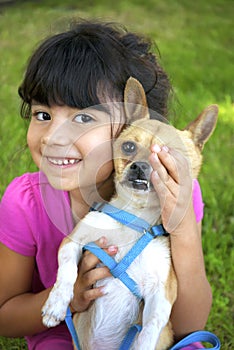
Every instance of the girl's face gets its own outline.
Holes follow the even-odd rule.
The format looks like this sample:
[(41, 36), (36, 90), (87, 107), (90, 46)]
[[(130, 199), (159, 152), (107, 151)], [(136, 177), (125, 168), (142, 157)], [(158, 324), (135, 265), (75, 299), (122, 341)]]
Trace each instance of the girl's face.
[[(54, 106), (50, 107), (34, 103), (32, 104), (32, 116), (29, 127), (27, 137), (28, 145), (34, 161), (38, 168), (45, 173), (51, 185), (55, 188), (68, 191), (85, 188), (100, 184), (108, 178), (112, 172), (113, 168), (112, 153), (111, 126), (109, 114), (99, 109), (91, 108), (81, 110), (65, 106)], [(120, 123), (120, 118), (115, 116), (116, 122)]]

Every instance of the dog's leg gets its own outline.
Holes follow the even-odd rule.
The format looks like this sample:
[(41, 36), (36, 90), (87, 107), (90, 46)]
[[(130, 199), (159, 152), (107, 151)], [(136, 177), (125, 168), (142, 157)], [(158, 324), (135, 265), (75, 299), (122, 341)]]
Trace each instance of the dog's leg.
[(141, 331), (132, 348), (134, 350), (140, 350), (144, 349), (151, 350), (156, 350), (156, 345), (159, 339), (160, 334), (163, 328), (168, 322), (170, 316), (171, 310), (171, 305), (165, 296), (165, 291), (163, 287), (145, 297), (145, 303), (143, 313), (143, 327)]
[(63, 320), (65, 319), (66, 313), (67, 308), (69, 304), (73, 297), (73, 290), (74, 284), (76, 280), (78, 271), (77, 266), (79, 259), (82, 253), (82, 246), (73, 241), (68, 238), (65, 238), (59, 251), (58, 256), (58, 263), (59, 265), (56, 282), (51, 291), (47, 300), (44, 305), (42, 309), (43, 323), (48, 327), (53, 327), (59, 324)]

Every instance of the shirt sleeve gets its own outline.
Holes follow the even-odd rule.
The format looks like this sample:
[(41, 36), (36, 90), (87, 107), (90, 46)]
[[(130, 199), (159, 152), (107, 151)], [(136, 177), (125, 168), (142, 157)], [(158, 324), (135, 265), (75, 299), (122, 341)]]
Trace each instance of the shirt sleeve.
[(26, 174), (13, 180), (6, 190), (2, 198), (0, 205), (0, 241), (9, 248), (20, 254), (28, 256), (34, 256), (36, 252), (35, 233), (36, 235), (37, 230), (35, 230), (35, 219), (39, 214), (37, 210), (36, 203), (29, 178)]
[(193, 202), (194, 210), (196, 218), (196, 221), (199, 222), (202, 220), (204, 213), (204, 202), (203, 204), (201, 189), (199, 183), (197, 179), (194, 179), (193, 182)]

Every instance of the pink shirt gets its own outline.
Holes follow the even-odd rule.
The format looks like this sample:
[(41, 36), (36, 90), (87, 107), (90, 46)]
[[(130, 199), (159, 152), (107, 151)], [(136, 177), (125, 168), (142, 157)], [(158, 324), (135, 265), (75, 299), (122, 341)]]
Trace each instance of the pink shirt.
[[(27, 256), (34, 256), (36, 261), (36, 269), (32, 288), (34, 292), (38, 292), (53, 285), (56, 279), (57, 266), (57, 256), (58, 248), (63, 238), (73, 230), (73, 222), (68, 193), (63, 191), (57, 190), (51, 187), (47, 179), (43, 173), (38, 172), (36, 173), (27, 173), (13, 180), (6, 190), (0, 205), (0, 241), (9, 248), (18, 253)], [(59, 326), (27, 338), (29, 350), (60, 350), (64, 349), (68, 350), (73, 349), (69, 333), (64, 323)], [(203, 206), (200, 188), (197, 180), (194, 180), (193, 201), (197, 221), (201, 220), (203, 216)]]

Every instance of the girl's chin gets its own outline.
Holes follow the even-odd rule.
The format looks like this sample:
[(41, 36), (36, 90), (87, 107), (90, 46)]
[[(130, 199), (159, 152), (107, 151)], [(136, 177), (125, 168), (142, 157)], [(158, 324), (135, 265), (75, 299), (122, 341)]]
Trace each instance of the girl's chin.
[(68, 178), (64, 177), (59, 177), (48, 175), (46, 174), (48, 180), (51, 186), (56, 189), (69, 192), (79, 190), (79, 192), (81, 192), (83, 188), (84, 192), (89, 188), (92, 187), (96, 187), (96, 184), (89, 183), (88, 184), (87, 179), (84, 181), (80, 181), (76, 174), (75, 178), (69, 177)]

